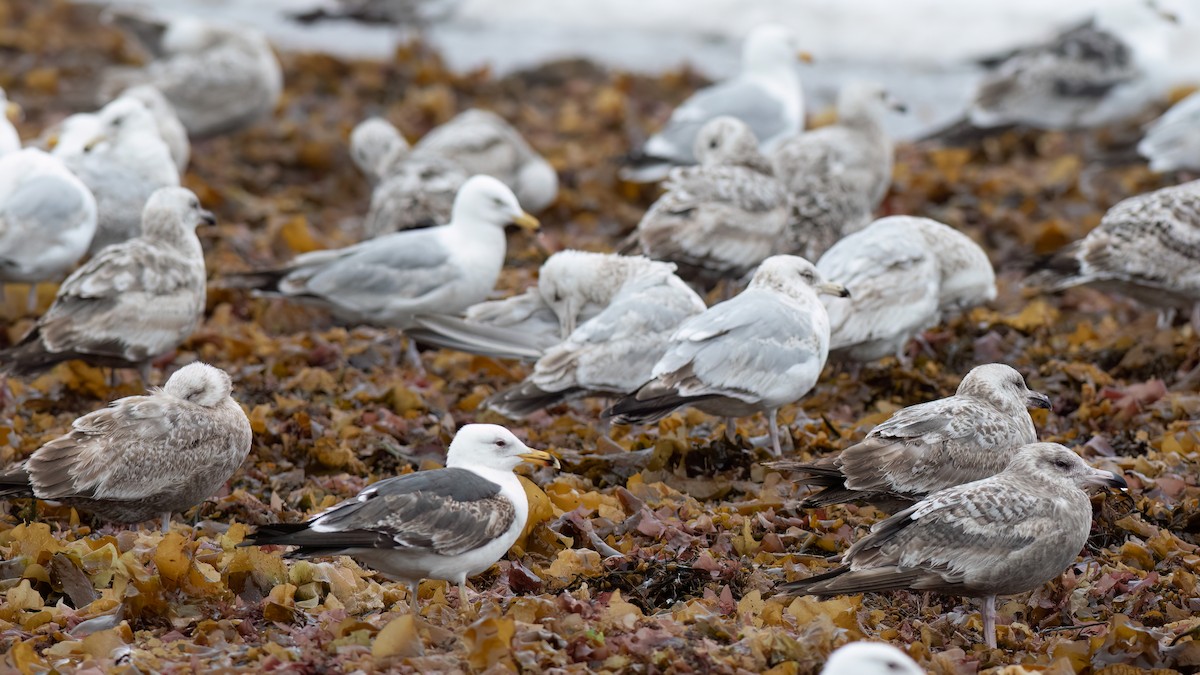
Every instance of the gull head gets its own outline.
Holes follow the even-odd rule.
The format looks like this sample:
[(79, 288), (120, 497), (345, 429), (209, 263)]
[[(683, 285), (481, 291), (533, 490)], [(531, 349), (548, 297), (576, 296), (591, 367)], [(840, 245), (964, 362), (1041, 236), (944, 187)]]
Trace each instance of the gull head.
[(155, 238), (172, 238), (178, 236), (181, 230), (191, 232), (202, 223), (213, 225), (216, 221), (212, 213), (202, 208), (196, 195), (186, 188), (172, 187), (166, 187), (156, 190), (148, 199), (142, 215), (142, 226), (143, 236)]
[(143, 102), (135, 98), (123, 96), (109, 103), (96, 113), (93, 135), (83, 145), (83, 152), (90, 152), (102, 143), (109, 143), (117, 145), (129, 139), (148, 134), (158, 139), (158, 131), (154, 116)]
[(674, 265), (650, 260), (641, 256), (629, 256), (573, 250), (564, 250), (551, 255), (539, 270), (538, 291), (543, 301), (550, 307), (560, 322), (561, 337), (565, 338), (574, 331), (580, 314), (589, 302), (601, 306), (607, 306), (629, 278), (646, 273), (657, 267), (664, 267), (673, 272)]
[(141, 102), (151, 113), (156, 118), (176, 115), (174, 108), (159, 89), (149, 84), (145, 84), (126, 88), (118, 98), (130, 98)]
[(837, 106), (839, 121), (865, 117), (877, 121), (882, 120), (888, 110), (900, 113), (907, 113), (907, 106), (892, 95), (887, 89), (877, 82), (865, 81), (855, 81), (844, 86), (839, 92)]
[(464, 468), (478, 467), (509, 471), (523, 462), (560, 468), (559, 460), (549, 453), (529, 448), (505, 427), (492, 424), (470, 424), (462, 427), (455, 436), (448, 450), (446, 466)]
[(909, 656), (892, 645), (873, 642), (854, 642), (843, 646), (832, 653), (821, 671), (821, 675), (925, 675), (925, 671)]
[(537, 219), (522, 210), (514, 193), (502, 182), (490, 176), (476, 175), (467, 180), (458, 190), (452, 208), (452, 223), (465, 223), (494, 225), (500, 227), (511, 223), (527, 230), (536, 230), (539, 226)]
[(758, 140), (748, 126), (739, 119), (729, 116), (721, 116), (708, 121), (699, 131), (694, 142), (693, 153), (700, 164), (711, 165), (740, 164), (760, 156)]
[(212, 24), (192, 16), (181, 16), (170, 21), (162, 36), (161, 43), (163, 51), (170, 54), (191, 53), (200, 52), (211, 48), (221, 41), (222, 31)]
[(203, 407), (214, 408), (230, 397), (232, 387), (230, 377), (225, 371), (201, 362), (193, 362), (175, 372), (163, 387), (163, 392), (169, 395)]
[(771, 288), (794, 297), (802, 293), (834, 295), (840, 297), (850, 297), (850, 292), (840, 284), (826, 280), (812, 263), (802, 257), (789, 255), (777, 255), (765, 259), (756, 270), (749, 285), (750, 288)]
[(962, 379), (956, 393), (960, 396), (968, 396), (987, 401), (999, 409), (1018, 416), (1028, 407), (1051, 409), (1052, 404), (1048, 396), (1028, 388), (1024, 378), (1020, 373), (1008, 365), (996, 363), (976, 366)]
[(1039, 442), (1022, 446), (1010, 462), (1005, 471), (1009, 473), (1017, 473), (1025, 477), (1039, 477), (1060, 484), (1070, 485), (1083, 489), (1099, 486), (1127, 489), (1128, 485), (1123, 477), (1112, 472), (1091, 467), (1071, 449), (1056, 443)]
[(807, 55), (801, 51), (796, 37), (790, 29), (776, 24), (767, 24), (756, 27), (748, 34), (743, 43), (742, 64), (744, 70), (755, 72), (767, 71), (783, 68), (791, 69), (798, 60), (807, 60)]
[(409, 145), (396, 127), (381, 117), (371, 117), (356, 125), (350, 135), (350, 155), (356, 166), (365, 174), (378, 180), (383, 177), (386, 166), (398, 156), (409, 151)]

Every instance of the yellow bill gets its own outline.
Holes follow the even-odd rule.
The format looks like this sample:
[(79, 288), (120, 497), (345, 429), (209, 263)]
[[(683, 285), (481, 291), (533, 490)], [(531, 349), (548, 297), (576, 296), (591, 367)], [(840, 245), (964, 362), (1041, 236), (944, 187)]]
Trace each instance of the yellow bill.
[(558, 459), (550, 453), (538, 450), (532, 450), (517, 456), (531, 463), (543, 466), (551, 466), (556, 469), (560, 469), (561, 465)]

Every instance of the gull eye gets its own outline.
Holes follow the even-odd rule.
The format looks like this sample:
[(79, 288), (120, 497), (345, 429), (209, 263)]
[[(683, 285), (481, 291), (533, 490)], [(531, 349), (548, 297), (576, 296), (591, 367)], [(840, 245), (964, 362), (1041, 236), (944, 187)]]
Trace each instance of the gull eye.
[(1052, 462), (1056, 468), (1063, 470), (1067, 470), (1071, 468), (1071, 463), (1064, 459), (1057, 459)]
[(719, 142), (718, 140), (714, 138), (714, 139), (710, 140), (708, 145), (710, 149), (715, 149), (719, 147)]
[(503, 439), (497, 439), (494, 444), (498, 447), (506, 447), (507, 445), (507, 441)]

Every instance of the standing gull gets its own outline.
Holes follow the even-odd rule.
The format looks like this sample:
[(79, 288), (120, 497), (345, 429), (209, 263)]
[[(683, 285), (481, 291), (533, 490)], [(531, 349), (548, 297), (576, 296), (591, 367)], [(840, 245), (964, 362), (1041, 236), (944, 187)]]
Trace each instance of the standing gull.
[(1005, 364), (988, 364), (975, 367), (963, 378), (954, 396), (903, 408), (875, 428), (862, 441), (843, 450), (837, 457), (809, 462), (785, 460), (772, 463), (772, 468), (809, 473), (796, 483), (822, 488), (820, 492), (803, 499), (801, 506), (810, 508), (855, 501), (906, 505), (936, 491), (994, 475), (1004, 469), (1016, 448), (1037, 441), (1036, 431), (1026, 407), (1051, 408), (1049, 397), (1028, 389), (1021, 374)]
[(821, 671), (821, 675), (925, 675), (925, 671), (909, 656), (892, 645), (884, 643), (862, 641), (847, 644), (839, 648), (832, 653)]
[(1026, 284), (1048, 291), (1059, 291), (1076, 286), (1085, 285), (1122, 294), (1160, 310), (1160, 326), (1168, 325), (1177, 310), (1192, 311), (1200, 299), (1200, 187), (1199, 180), (1124, 199), (1109, 209), (1100, 222), (1085, 238), (1067, 246), (1041, 262), (1042, 270), (1031, 276)]
[(282, 71), (269, 43), (260, 31), (246, 27), (218, 25), (193, 17), (178, 17), (163, 25), (154, 19), (117, 11), (116, 21), (129, 25), (140, 38), (151, 36), (144, 44), (155, 56), (155, 60), (141, 68), (118, 67), (107, 70), (100, 87), (101, 95), (107, 98), (134, 85), (148, 84), (158, 88), (170, 103), (190, 135), (194, 137), (208, 137), (241, 129), (272, 113), (282, 93)]
[(1149, 160), (1149, 166), (1152, 171), (1162, 173), (1183, 169), (1200, 171), (1200, 92), (1194, 92), (1173, 106), (1168, 111), (1148, 126), (1145, 136), (1137, 146), (1139, 154)]
[(842, 557), (842, 565), (829, 572), (782, 585), (780, 591), (793, 595), (833, 595), (903, 589), (983, 597), (984, 637), (988, 648), (995, 648), (996, 596), (1028, 592), (1061, 575), (1085, 545), (1091, 526), (1092, 506), (1085, 488), (1092, 486), (1128, 487), (1122, 476), (1090, 467), (1070, 449), (1052, 442), (1023, 445), (1003, 471), (993, 477), (942, 490), (873, 526), (869, 534), (853, 544)]
[(159, 135), (153, 115), (140, 101), (130, 98), (121, 98), (105, 106), (94, 117), (64, 130), (52, 153), (61, 159), (91, 190), (96, 200), (98, 213), (97, 229), (89, 250), (93, 255), (105, 247), (138, 236), (143, 210), (150, 195), (160, 188), (179, 186), (179, 175), (169, 148)]
[(772, 256), (759, 265), (747, 289), (735, 297), (685, 321), (672, 336), (669, 348), (653, 369), (653, 379), (603, 413), (619, 423), (640, 423), (658, 420), (681, 406), (691, 405), (709, 414), (727, 417), (726, 436), (733, 437), (732, 418), (766, 411), (773, 453), (782, 454), (776, 417), (779, 407), (799, 400), (815, 385), (828, 355), (829, 327), (826, 311), (818, 298), (818, 293), (848, 294), (841, 285), (824, 281), (812, 263), (794, 256)]
[(466, 579), (484, 571), (506, 554), (523, 530), (529, 514), (528, 496), (512, 469), (524, 461), (559, 468), (558, 460), (548, 453), (530, 449), (503, 426), (472, 423), (461, 428), (448, 449), (445, 468), (407, 474), (379, 481), (361, 491), (355, 498), (340, 503), (301, 523), (261, 526), (246, 545), (284, 545), (297, 547), (287, 557), (314, 557), (350, 555), (387, 576), (408, 584), (412, 613), (418, 612), (417, 590), (421, 578), (441, 579), (459, 585), (461, 609), (467, 608)]
[(696, 155), (701, 165), (674, 168), (664, 186), (666, 191), (650, 208), (639, 222), (635, 233), (643, 254), (653, 258), (677, 263), (685, 276), (708, 280), (741, 277), (768, 257), (780, 251), (788, 220), (787, 195), (759, 150), (753, 134), (745, 124), (731, 117), (718, 117), (705, 124), (696, 137)]
[(251, 448), (252, 436), (250, 423), (240, 405), (231, 397), (231, 380), (223, 370), (198, 362), (187, 365), (172, 375), (162, 389), (152, 388), (147, 395), (126, 397), (75, 420), (69, 433), (41, 447), (21, 465), (0, 475), (0, 497), (27, 496), (56, 501), (94, 513), (103, 520), (118, 523), (137, 523), (161, 516), (163, 532), (169, 530), (170, 514), (190, 509), (218, 491), (240, 466)]
[(51, 307), (24, 338), (12, 348), (0, 352), (0, 371), (22, 376), (36, 374), (66, 360), (81, 359), (97, 365), (117, 367), (138, 367), (144, 382), (148, 380), (150, 361), (173, 349), (190, 336), (202, 319), (206, 294), (206, 274), (202, 248), (194, 230), (201, 222), (214, 224), (213, 214), (202, 209), (195, 195), (184, 188), (161, 188), (151, 196), (144, 211), (141, 236), (106, 248), (73, 273), (62, 284)]
[(819, 257), (838, 239), (865, 226), (889, 189), (891, 182), (893, 162), (893, 143), (883, 127), (883, 119), (888, 109), (903, 111), (905, 107), (893, 99), (881, 85), (867, 82), (855, 82), (844, 87), (838, 97), (838, 123), (798, 134), (781, 142), (771, 155), (775, 174), (785, 187), (791, 211), (787, 250), (812, 259)]
[(893, 354), (900, 358), (910, 340), (949, 315), (994, 299), (996, 293), (994, 269), (983, 250), (966, 235), (934, 220), (909, 216), (892, 216), (877, 220), (866, 228), (843, 238), (821, 256), (816, 265), (824, 278), (838, 281), (852, 293), (850, 298), (822, 298), (831, 319), (831, 356), (860, 361), (869, 361)]
[(770, 151), (778, 142), (799, 132), (804, 127), (804, 102), (796, 65), (801, 56), (793, 34), (786, 28), (776, 25), (763, 25), (752, 30), (743, 43), (741, 72), (734, 77), (698, 91), (673, 111), (664, 128), (647, 140), (633, 166), (622, 169), (622, 179), (638, 182), (660, 181), (672, 166), (695, 163), (698, 159), (693, 153), (696, 138), (704, 125), (716, 117), (729, 116), (739, 119), (748, 126), (765, 151)]

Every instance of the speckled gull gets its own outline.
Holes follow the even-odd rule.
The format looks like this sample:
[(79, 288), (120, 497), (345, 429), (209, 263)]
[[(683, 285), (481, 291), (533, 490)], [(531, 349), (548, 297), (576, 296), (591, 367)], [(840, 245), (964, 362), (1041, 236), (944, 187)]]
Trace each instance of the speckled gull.
[(119, 67), (108, 69), (99, 88), (101, 96), (107, 99), (132, 86), (148, 84), (163, 92), (191, 137), (205, 137), (236, 131), (272, 114), (282, 92), (282, 70), (269, 43), (260, 31), (248, 27), (216, 24), (191, 16), (175, 18), (164, 24), (152, 18), (118, 10), (113, 15), (116, 20), (130, 28), (153, 54), (155, 59), (142, 68)]
[(523, 211), (511, 191), (496, 179), (486, 176), (473, 176), (459, 191), (450, 223), (441, 226), (393, 233), (344, 248), (302, 254), (281, 268), (234, 276), (241, 285), (257, 288), (264, 293), (327, 309), (344, 322), (407, 328), (418, 314), (457, 313), (486, 298), (495, 285), (507, 253), (504, 226), (510, 222), (529, 229), (537, 228), (537, 220)]
[(1168, 325), (1177, 310), (1192, 311), (1200, 299), (1200, 181), (1193, 181), (1125, 199), (1109, 209), (1100, 222), (1085, 238), (1067, 246), (1040, 263), (1041, 270), (1027, 279), (1027, 284), (1048, 291), (1059, 291), (1076, 286), (1085, 285), (1125, 295), (1160, 311), (1160, 326)]
[(649, 209), (638, 224), (635, 234), (643, 254), (652, 258), (677, 263), (683, 276), (709, 281), (743, 276), (765, 259), (781, 250), (788, 220), (787, 196), (782, 185), (774, 176), (767, 160), (759, 153), (758, 144), (748, 126), (731, 117), (718, 117), (705, 124), (696, 137), (696, 153), (701, 165), (674, 168), (664, 186), (666, 191)]
[(169, 148), (159, 134), (153, 115), (140, 101), (130, 98), (120, 98), (105, 106), (93, 117), (64, 130), (51, 154), (61, 159), (91, 190), (96, 200), (98, 213), (97, 227), (89, 251), (94, 254), (107, 246), (138, 236), (141, 227), (142, 213), (148, 199), (158, 188), (179, 186), (179, 174)]
[(1200, 92), (1194, 92), (1174, 105), (1165, 113), (1147, 127), (1145, 135), (1138, 145), (1138, 153), (1148, 160), (1151, 171), (1162, 173), (1183, 169), (1200, 170)]
[(804, 101), (796, 66), (800, 55), (794, 35), (786, 28), (776, 25), (763, 25), (752, 30), (744, 40), (741, 72), (732, 78), (698, 91), (674, 110), (663, 128), (647, 140), (635, 165), (624, 168), (621, 173), (622, 179), (639, 182), (658, 181), (665, 177), (671, 166), (697, 162), (693, 149), (699, 130), (709, 121), (719, 116), (731, 116), (744, 122), (761, 143), (764, 151), (770, 151), (776, 143), (799, 132), (804, 126)]
[(151, 360), (174, 349), (191, 335), (202, 319), (206, 294), (206, 275), (203, 251), (194, 229), (202, 222), (215, 223), (212, 214), (202, 209), (195, 195), (184, 188), (164, 188), (156, 191), (146, 204), (140, 236), (102, 250), (63, 281), (52, 305), (29, 333), (14, 347), (0, 352), (0, 371), (22, 376), (39, 373), (65, 360), (80, 359), (100, 366), (137, 367), (146, 382)]
[(1016, 448), (1038, 440), (1027, 406), (1050, 408), (1050, 400), (1043, 394), (1029, 390), (1021, 373), (1004, 364), (988, 364), (975, 367), (965, 376), (953, 396), (903, 408), (875, 428), (861, 441), (843, 450), (838, 456), (810, 462), (785, 459), (771, 464), (772, 468), (808, 473), (795, 482), (823, 489), (800, 502), (803, 507), (816, 507), (852, 501), (868, 501), (886, 505), (907, 504), (942, 489), (994, 475), (1004, 469)]
[(4, 90), (0, 87), (0, 157), (21, 149), (21, 141), (14, 123), (20, 115), (20, 108), (14, 103), (9, 101)]
[(1057, 577), (1073, 563), (1086, 542), (1091, 527), (1092, 507), (1086, 489), (1091, 486), (1127, 487), (1125, 479), (1111, 472), (1092, 468), (1067, 447), (1052, 443), (1035, 443), (1021, 447), (1003, 471), (991, 477), (939, 491), (878, 524), (843, 555), (841, 566), (829, 572), (782, 585), (780, 591), (795, 595), (832, 595), (904, 589), (983, 597), (984, 640), (989, 648), (995, 648), (996, 596), (1023, 593), (1035, 589)]
[[(96, 202), (90, 190), (58, 159), (34, 147), (0, 156), (0, 282), (15, 282), (35, 284), (42, 281), (56, 281), (64, 277), (87, 251), (95, 231), (97, 220)], [(31, 287), (30, 300), (35, 299), (35, 287)]]
[(0, 497), (27, 496), (59, 502), (91, 512), (104, 521), (119, 523), (138, 523), (161, 516), (163, 532), (168, 531), (171, 513), (186, 511), (217, 492), (240, 466), (251, 448), (252, 436), (249, 420), (239, 404), (231, 396), (231, 380), (223, 370), (198, 362), (185, 366), (173, 374), (162, 389), (152, 388), (147, 395), (126, 397), (75, 420), (69, 433), (42, 446), (21, 465), (0, 475)]
[(825, 281), (810, 262), (794, 256), (772, 256), (759, 265), (746, 291), (685, 321), (672, 336), (669, 348), (653, 369), (653, 379), (606, 410), (603, 415), (619, 423), (641, 423), (659, 420), (680, 406), (693, 406), (706, 413), (726, 417), (726, 436), (734, 434), (732, 418), (766, 412), (773, 453), (781, 454), (777, 418), (778, 408), (803, 398), (814, 386), (824, 366), (828, 351), (829, 331), (828, 318), (817, 293), (846, 294), (840, 285)]
[(610, 254), (581, 254), (601, 258), (600, 270), (603, 278), (591, 286), (608, 286), (610, 295), (600, 313), (577, 326), (564, 341), (546, 350), (524, 382), (487, 399), (485, 406), (510, 418), (524, 417), (540, 409), (578, 397), (608, 394), (628, 395), (652, 378), (654, 367), (671, 345), (671, 337), (682, 322), (705, 311), (704, 301), (674, 273), (674, 265), (652, 261), (639, 257), (627, 257)]
[(898, 648), (886, 643), (860, 641), (844, 645), (832, 653), (821, 671), (821, 675), (926, 675), (926, 671), (919, 666), (912, 658)]
[(893, 99), (881, 85), (868, 82), (856, 82), (844, 86), (838, 97), (838, 123), (798, 134), (780, 142), (771, 156), (774, 173), (785, 186), (791, 211), (787, 250), (812, 259), (819, 257), (838, 239), (867, 225), (890, 187), (893, 162), (893, 143), (882, 125), (888, 109), (903, 111), (905, 107)]
[(891, 354), (901, 358), (910, 340), (949, 315), (994, 299), (996, 292), (994, 270), (986, 255), (976, 243), (963, 233), (931, 219), (908, 216), (890, 216), (876, 221), (866, 228), (841, 239), (818, 260), (817, 267), (823, 277), (839, 282), (851, 292), (850, 298), (823, 297), (829, 315), (831, 330), (830, 357), (868, 362)]
[(459, 585), (462, 612), (467, 609), (466, 580), (488, 569), (508, 552), (522, 532), (529, 514), (529, 505), (524, 488), (512, 470), (522, 462), (558, 467), (558, 460), (548, 453), (530, 449), (503, 426), (472, 423), (461, 428), (448, 449), (445, 468), (407, 474), (379, 481), (348, 499), (300, 523), (260, 526), (245, 545), (278, 545), (295, 546), (289, 557), (353, 556), (384, 575), (408, 584), (411, 612), (418, 614), (418, 584), (424, 577), (445, 580)]

